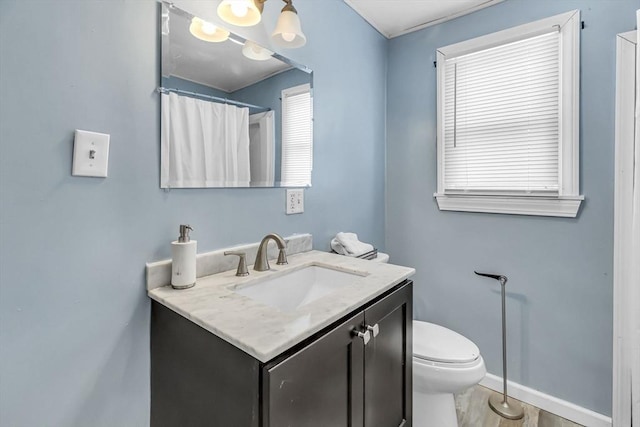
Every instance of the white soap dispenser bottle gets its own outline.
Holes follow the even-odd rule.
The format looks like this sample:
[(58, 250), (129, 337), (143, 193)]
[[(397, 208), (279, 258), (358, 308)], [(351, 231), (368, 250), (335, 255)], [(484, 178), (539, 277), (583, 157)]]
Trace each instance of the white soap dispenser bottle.
[(180, 235), (177, 241), (171, 242), (172, 256), (172, 269), (171, 284), (174, 289), (185, 289), (193, 287), (196, 281), (196, 264), (197, 240), (190, 240), (189, 231), (193, 230), (191, 226), (187, 225), (180, 225)]

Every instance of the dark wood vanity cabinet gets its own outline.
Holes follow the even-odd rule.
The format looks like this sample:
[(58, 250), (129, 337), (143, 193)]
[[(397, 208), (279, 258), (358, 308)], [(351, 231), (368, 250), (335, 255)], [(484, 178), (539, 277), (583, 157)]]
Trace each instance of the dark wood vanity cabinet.
[[(151, 426), (316, 427), (411, 427), (412, 323), (412, 281), (406, 281), (269, 362), (264, 364), (154, 301), (152, 309), (151, 336)], [(368, 343), (356, 332), (365, 332), (371, 326)]]
[(364, 393), (365, 427), (411, 426), (412, 402), (412, 360), (413, 354), (412, 337), (412, 281), (410, 283), (365, 310), (365, 322), (370, 325), (378, 325), (379, 334), (365, 347), (364, 373), (365, 381)]
[(362, 339), (353, 336), (353, 330), (359, 330), (365, 321), (364, 313), (360, 312), (302, 349), (273, 366), (266, 365), (263, 371), (263, 426), (362, 426), (364, 413), (364, 362), (365, 347)]

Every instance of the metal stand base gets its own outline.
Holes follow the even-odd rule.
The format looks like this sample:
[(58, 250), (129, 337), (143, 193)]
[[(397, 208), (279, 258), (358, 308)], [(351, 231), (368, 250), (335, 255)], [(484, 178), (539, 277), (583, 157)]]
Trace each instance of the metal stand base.
[(521, 405), (517, 404), (507, 397), (507, 398), (502, 394), (492, 394), (489, 399), (489, 405), (492, 410), (499, 415), (507, 419), (516, 420), (524, 418), (524, 411)]

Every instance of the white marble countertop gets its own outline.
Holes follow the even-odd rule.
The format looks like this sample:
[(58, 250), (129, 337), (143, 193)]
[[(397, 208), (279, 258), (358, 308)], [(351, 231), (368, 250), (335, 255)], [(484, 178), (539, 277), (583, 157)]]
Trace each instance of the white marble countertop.
[[(246, 277), (235, 277), (235, 269), (197, 279), (196, 286), (185, 290), (174, 290), (169, 285), (147, 291), (150, 297), (263, 362), (268, 361), (393, 287), (415, 273), (413, 268), (374, 262), (318, 251), (310, 251), (287, 257), (290, 264), (281, 266), (272, 262), (270, 271), (258, 272), (249, 267), (250, 275)], [(312, 265), (316, 265), (359, 274), (351, 284), (292, 311), (284, 312), (233, 292), (234, 288), (281, 275)]]

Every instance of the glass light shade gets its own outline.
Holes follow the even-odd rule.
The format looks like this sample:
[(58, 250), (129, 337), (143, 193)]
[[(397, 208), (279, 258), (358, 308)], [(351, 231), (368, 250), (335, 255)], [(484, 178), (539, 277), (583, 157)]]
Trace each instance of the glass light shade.
[(238, 26), (252, 26), (258, 24), (261, 19), (261, 10), (256, 5), (254, 0), (224, 0), (218, 5), (217, 12), (220, 18), (229, 23)]
[(225, 41), (229, 38), (230, 32), (214, 25), (197, 17), (193, 17), (189, 29), (190, 33), (195, 37), (206, 42), (221, 42)]
[(302, 32), (300, 20), (297, 13), (285, 10), (281, 12), (275, 29), (271, 36), (274, 43), (281, 47), (288, 48), (296, 48), (304, 46), (306, 42), (306, 37)]
[(267, 49), (266, 49), (261, 46), (250, 40), (247, 40), (244, 44), (242, 51), (243, 55), (247, 58), (260, 61), (267, 60), (272, 57), (273, 53)]

